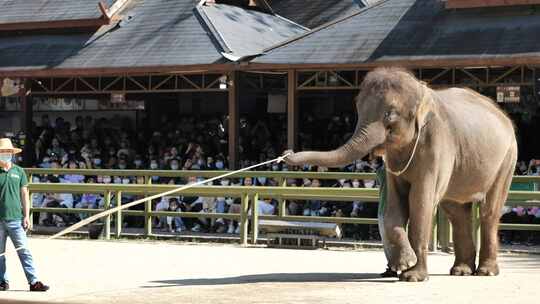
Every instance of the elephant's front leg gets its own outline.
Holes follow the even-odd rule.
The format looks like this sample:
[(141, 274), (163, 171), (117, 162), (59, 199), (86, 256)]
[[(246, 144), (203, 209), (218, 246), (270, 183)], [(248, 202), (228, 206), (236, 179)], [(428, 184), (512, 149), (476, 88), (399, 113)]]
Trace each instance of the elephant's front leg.
[(405, 185), (399, 185), (398, 181), (392, 178), (388, 179), (387, 205), (384, 214), (384, 234), (386, 238), (383, 245), (388, 246), (385, 250), (387, 250), (390, 268), (394, 271), (404, 271), (414, 266), (417, 262), (417, 257), (410, 244), (405, 228), (409, 218), (408, 199), (408, 187)]
[(400, 280), (404, 281), (415, 282), (425, 281), (429, 278), (427, 267), (427, 256), (432, 224), (433, 216), (435, 206), (435, 186), (426, 185), (412, 185), (409, 195), (409, 207), (410, 211), (409, 224), (409, 240), (417, 258), (417, 262), (415, 266), (401, 273)]

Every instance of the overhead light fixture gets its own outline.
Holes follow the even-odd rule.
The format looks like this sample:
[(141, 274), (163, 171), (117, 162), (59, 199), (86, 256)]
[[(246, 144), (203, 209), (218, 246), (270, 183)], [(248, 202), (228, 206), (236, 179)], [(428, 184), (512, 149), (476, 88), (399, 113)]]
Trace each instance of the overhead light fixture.
[(338, 79), (336, 75), (335, 74), (331, 74), (328, 79), (329, 80), (329, 84), (332, 85), (338, 85)]
[(222, 91), (223, 90), (227, 89), (228, 85), (227, 84), (227, 76), (224, 75), (219, 78), (219, 87)]

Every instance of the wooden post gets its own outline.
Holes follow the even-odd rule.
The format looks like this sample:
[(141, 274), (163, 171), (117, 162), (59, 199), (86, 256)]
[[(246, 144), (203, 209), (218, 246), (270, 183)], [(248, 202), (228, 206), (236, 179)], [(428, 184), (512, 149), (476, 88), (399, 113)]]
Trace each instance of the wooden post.
[[(110, 239), (111, 221), (111, 216), (109, 215), (105, 217), (104, 234), (104, 238), (108, 240)], [(111, 199), (111, 192), (110, 190), (106, 190), (105, 192), (104, 199), (105, 197), (104, 208), (106, 210), (110, 209)]]
[(240, 227), (240, 237), (241, 245), (243, 246), (247, 246), (248, 242), (248, 226), (249, 220), (248, 216), (249, 200), (249, 196), (246, 192), (246, 194), (242, 194), (241, 200), (241, 204), (240, 223), (239, 221)]
[(298, 123), (298, 111), (297, 88), (297, 83), (296, 79), (297, 75), (295, 70), (288, 70), (288, 84), (287, 113), (287, 135), (288, 149), (294, 150), (297, 145)]
[(28, 94), (29, 92), (28, 90), (30, 83), (29, 81), (25, 81), (24, 88), (21, 93), (20, 98), (22, 114), (22, 121), (21, 121), (25, 137), (23, 151), (23, 160), (24, 166), (29, 167), (33, 166), (34, 160), (34, 148), (32, 136), (33, 109), (33, 105), (32, 96)]
[[(120, 210), (119, 209), (116, 215), (116, 238), (120, 238), (121, 234), (122, 226), (122, 211)], [(116, 206), (118, 207), (122, 205), (122, 199), (121, 201), (122, 195), (122, 191), (117, 191), (116, 196)]]
[[(152, 233), (152, 216), (149, 214), (152, 210), (151, 206), (152, 206), (151, 201), (146, 201), (145, 204), (145, 236), (149, 237)], [(145, 184), (150, 185), (152, 184), (152, 178), (149, 176), (145, 176)], [(145, 197), (149, 196), (147, 195), (149, 194), (145, 193)]]
[[(286, 210), (286, 202), (281, 196), (278, 200), (278, 216), (282, 217), (283, 216), (287, 215)], [(279, 186), (284, 187), (288, 186), (287, 185), (287, 179), (285, 178), (280, 177), (278, 180), (278, 182)]]
[(258, 232), (258, 205), (259, 195), (255, 194), (252, 199), (253, 199), (252, 208), (252, 224), (251, 222), (252, 228), (252, 244), (255, 245), (257, 244)]
[(231, 72), (228, 77), (228, 110), (229, 114), (228, 129), (228, 137), (229, 165), (229, 169), (233, 170), (238, 167), (238, 148), (239, 126), (239, 87), (240, 81), (238, 72)]

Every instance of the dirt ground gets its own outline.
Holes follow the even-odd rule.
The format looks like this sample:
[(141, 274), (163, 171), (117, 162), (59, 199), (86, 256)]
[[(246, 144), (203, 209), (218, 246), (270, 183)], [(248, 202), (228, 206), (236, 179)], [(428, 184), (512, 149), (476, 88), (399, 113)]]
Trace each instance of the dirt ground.
[(232, 245), (185, 244), (161, 242), (128, 241), (46, 240), (33, 237), (30, 241), (31, 250), (35, 258), (40, 278), (52, 287), (48, 293), (29, 293), (21, 267), (12, 246), (7, 258), (10, 277), (11, 291), (0, 292), (0, 303), (22, 303), (28, 301), (52, 303), (225, 303), (407, 303), (533, 303), (538, 301), (540, 276), (540, 255), (501, 254), (501, 275), (497, 277), (452, 277), (447, 274), (453, 260), (453, 255), (436, 253), (429, 256), (430, 281), (422, 283), (408, 283), (398, 282), (394, 279), (381, 279), (378, 275), (385, 267), (385, 259), (381, 250), (320, 250), (310, 251), (258, 248), (244, 248)]

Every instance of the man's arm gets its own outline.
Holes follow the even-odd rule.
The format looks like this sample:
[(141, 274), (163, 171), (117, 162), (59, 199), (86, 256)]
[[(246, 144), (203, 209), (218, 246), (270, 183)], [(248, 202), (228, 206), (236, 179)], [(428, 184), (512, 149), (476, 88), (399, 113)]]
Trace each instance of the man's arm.
[(29, 222), (30, 202), (28, 187), (24, 186), (25, 187), (21, 187), (21, 203), (23, 211), (23, 228), (28, 229), (30, 224)]

